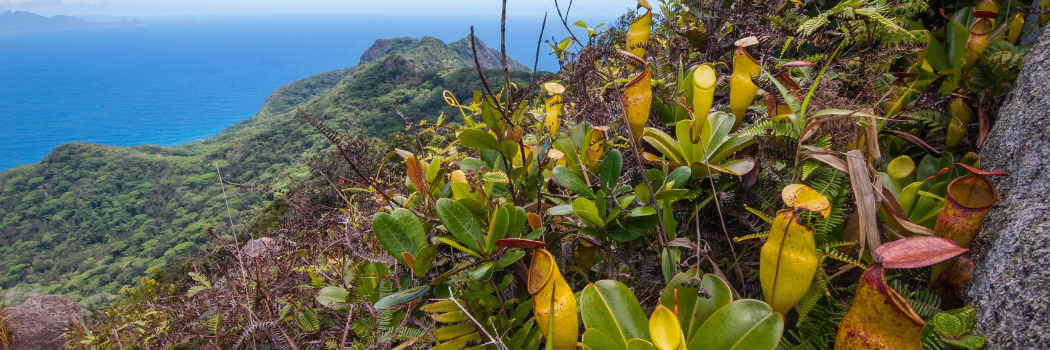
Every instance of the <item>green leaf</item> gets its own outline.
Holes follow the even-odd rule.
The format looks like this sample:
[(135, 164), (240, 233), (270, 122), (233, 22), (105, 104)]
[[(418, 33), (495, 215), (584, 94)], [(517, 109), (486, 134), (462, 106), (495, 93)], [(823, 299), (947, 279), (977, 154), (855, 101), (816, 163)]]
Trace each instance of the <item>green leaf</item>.
[(437, 250), (435, 245), (428, 245), (419, 251), (418, 255), (415, 258), (415, 262), (413, 268), (413, 273), (417, 276), (424, 277), (435, 261)]
[(482, 116), (485, 123), (489, 128), (491, 130), (497, 133), (502, 132), (503, 123), (499, 120), (500, 114), (497, 109), (499, 105), (492, 96), (485, 96), (482, 105)]
[(521, 250), (516, 250), (505, 253), (500, 259), (496, 261), (495, 266), (498, 269), (503, 269), (517, 261), (521, 259), (526, 253)]
[(948, 313), (939, 313), (933, 316), (932, 322), (938, 332), (947, 337), (955, 337), (960, 335), (966, 331), (963, 320), (956, 316)]
[(413, 250), (407, 251), (414, 256), (417, 255), (418, 251), (428, 244), (425, 232), (417, 216), (407, 209), (399, 208), (392, 213), (392, 216), (400, 221), (404, 226), (410, 238), (414, 243)]
[(684, 189), (663, 189), (658, 192), (656, 196), (656, 200), (660, 201), (665, 200), (671, 201), (675, 201), (679, 199), (688, 193), (688, 190)]
[(582, 179), (568, 168), (564, 166), (556, 166), (553, 171), (553, 176), (558, 182), (560, 184), (576, 194), (593, 198), (594, 194)]
[(480, 159), (475, 158), (471, 157), (465, 157), (460, 163), (460, 169), (467, 173), (468, 170), (472, 170), (476, 172), (483, 166), (485, 166), (485, 162)]
[[(696, 284), (697, 269), (691, 269), (675, 276), (666, 286), (660, 298), (660, 303), (669, 309), (678, 310), (678, 319), (687, 340), (691, 340), (693, 336), (703, 323), (715, 312), (732, 301), (732, 295), (727, 284), (715, 275), (700, 273), (703, 287), (711, 296), (707, 298), (699, 296), (700, 284)], [(674, 307), (677, 294), (677, 309)], [(696, 285), (690, 287), (691, 283)]]
[(609, 336), (618, 349), (626, 349), (628, 340), (636, 338), (650, 340), (649, 334), (648, 321), (637, 299), (627, 286), (619, 282), (610, 280), (602, 280), (586, 286), (580, 297), (580, 307), (582, 319), (585, 327), (589, 329), (594, 328)]
[(483, 259), (481, 255), (447, 238), (439, 237), (438, 240), (449, 245), (458, 250), (462, 251), (479, 259)]
[(674, 184), (672, 188), (676, 189), (680, 189), (684, 187), (689, 181), (692, 172), (689, 166), (682, 166), (675, 169), (668, 175), (666, 179), (668, 183), (674, 180)]
[(488, 231), (488, 235), (486, 238), (486, 250), (492, 252), (494, 247), (494, 242), (505, 237), (510, 223), (510, 215), (508, 212), (508, 208), (504, 207), (496, 211), (490, 220), (490, 223)]
[(304, 331), (308, 333), (316, 332), (319, 328), (320, 324), (315, 310), (311, 308), (305, 308), (305, 309), (297, 313), (296, 321), (299, 327)]
[(508, 228), (507, 232), (510, 237), (519, 237), (528, 221), (528, 213), (521, 207), (516, 206), (512, 207), (508, 205), (509, 210), (511, 208), (513, 209), (509, 211), (510, 215), (511, 222)]
[(594, 203), (589, 200), (582, 198), (577, 198), (572, 203), (573, 213), (585, 223), (589, 226), (597, 228), (604, 228), (605, 226), (604, 222), (599, 215), (598, 210)]
[(975, 349), (982, 348), (986, 340), (983, 335), (968, 334), (957, 340), (953, 339), (945, 338), (940, 339), (946, 343), (956, 345), (964, 348)]
[(425, 285), (400, 291), (381, 299), (372, 306), (377, 309), (381, 309), (393, 307), (412, 301), (421, 297), (428, 291), (428, 286)]
[(657, 350), (655, 346), (651, 342), (641, 339), (635, 338), (637, 339), (632, 339), (628, 341), (627, 346), (627, 350)]
[(191, 272), (187, 274), (195, 281), (201, 285), (207, 288), (211, 288), (212, 286), (210, 282), (206, 276), (193, 272)]
[(969, 37), (969, 30), (963, 25), (956, 22), (951, 22), (947, 28), (947, 46), (945, 50), (948, 55), (953, 68), (961, 68), (965, 58), (966, 44)]
[(968, 306), (962, 308), (950, 310), (945, 312), (954, 315), (960, 319), (963, 323), (964, 328), (967, 332), (972, 331), (974, 324), (976, 316), (976, 309), (972, 306)]
[(652, 207), (635, 207), (628, 215), (628, 217), (638, 217), (652, 215), (656, 215), (657, 213), (656, 209)]
[(315, 299), (320, 304), (326, 307), (333, 308), (337, 307), (341, 304), (345, 303), (349, 293), (346, 289), (334, 286), (328, 286), (321, 289)]
[(459, 133), (458, 138), (463, 145), (481, 150), (485, 150), (500, 151), (500, 145), (495, 136), (488, 132), (476, 129), (465, 129)]
[(509, 178), (506, 174), (501, 171), (491, 171), (485, 173), (482, 177), (483, 181), (498, 183), (509, 183)]
[(557, 216), (568, 215), (573, 213), (573, 208), (571, 204), (562, 205), (556, 206), (550, 208), (546, 211), (546, 215), (553, 216)]
[(209, 287), (205, 286), (194, 286), (190, 288), (189, 289), (186, 294), (187, 297), (192, 297), (202, 291), (210, 289)]
[(500, 151), (502, 155), (508, 159), (513, 159), (518, 154), (519, 150), (519, 146), (516, 142), (509, 140), (505, 140), (500, 143)]
[(476, 252), (482, 252), (481, 244), (485, 239), (479, 224), (469, 210), (461, 204), (449, 198), (442, 198), (437, 201), (436, 206), (437, 216), (448, 231), (465, 246)]
[(635, 187), (635, 191), (636, 197), (639, 202), (643, 204), (648, 204), (651, 200), (651, 193), (648, 187), (645, 183), (641, 183)]
[(626, 344), (619, 344), (607, 335), (599, 330), (594, 328), (588, 328), (584, 333), (582, 337), (582, 343), (587, 347), (594, 350), (604, 350), (627, 349)]
[(414, 256), (419, 251), (415, 247), (415, 241), (409, 234), (403, 223), (392, 215), (385, 213), (376, 213), (373, 218), (373, 229), (377, 238), (380, 243), (392, 256), (403, 264), (408, 264), (402, 256), (402, 252), (407, 252)]
[(612, 189), (618, 182), (622, 169), (623, 160), (621, 152), (617, 149), (613, 149), (607, 153), (600, 169), (600, 178), (606, 189)]
[(485, 281), (491, 278), (493, 270), (493, 262), (485, 262), (480, 265), (469, 273), (470, 278), (475, 281)]
[(769, 305), (761, 301), (750, 299), (745, 299), (733, 302), (719, 309), (704, 322), (689, 342), (688, 349), (735, 350), (774, 350), (778, 344), (784, 329), (784, 321), (781, 315), (772, 311)]

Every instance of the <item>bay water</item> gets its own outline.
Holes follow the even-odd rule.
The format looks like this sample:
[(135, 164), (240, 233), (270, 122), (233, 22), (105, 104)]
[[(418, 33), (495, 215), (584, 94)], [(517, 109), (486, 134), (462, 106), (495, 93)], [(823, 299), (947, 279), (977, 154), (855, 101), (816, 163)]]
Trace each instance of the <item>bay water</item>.
[[(499, 49), (499, 16), (370, 15), (345, 15), (138, 17), (149, 26), (0, 33), (0, 171), (41, 160), (57, 145), (74, 141), (120, 146), (147, 144), (170, 146), (206, 139), (236, 122), (254, 116), (272, 91), (280, 86), (317, 73), (349, 67), (358, 63), (361, 54), (378, 38), (433, 36), (448, 43), (469, 35), (470, 25), (488, 46)], [(507, 19), (507, 52), (512, 58), (532, 67), (543, 15), (512, 17)], [(538, 70), (557, 71), (558, 64), (546, 43), (541, 44)], [(555, 15), (548, 19), (545, 39), (568, 37), (564, 28)], [(587, 18), (587, 23), (610, 22), (615, 18)]]

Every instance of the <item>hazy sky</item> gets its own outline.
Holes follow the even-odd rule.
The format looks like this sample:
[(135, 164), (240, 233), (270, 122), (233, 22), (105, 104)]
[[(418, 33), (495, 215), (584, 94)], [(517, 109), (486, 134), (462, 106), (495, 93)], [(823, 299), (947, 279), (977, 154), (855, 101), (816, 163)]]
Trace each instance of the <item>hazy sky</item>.
[[(502, 3), (498, 0), (331, 0), (0, 0), (0, 11), (27, 11), (49, 16), (58, 14), (69, 15), (116, 15), (120, 16), (153, 15), (232, 14), (267, 13), (382, 13), (391, 14), (402, 13), (409, 14), (432, 13), (499, 13)], [(638, 4), (633, 0), (573, 0), (572, 15), (610, 15), (622, 13)], [(553, 0), (508, 0), (508, 13), (519, 14), (541, 14), (546, 11), (556, 16)], [(563, 12), (569, 0), (558, 0)]]

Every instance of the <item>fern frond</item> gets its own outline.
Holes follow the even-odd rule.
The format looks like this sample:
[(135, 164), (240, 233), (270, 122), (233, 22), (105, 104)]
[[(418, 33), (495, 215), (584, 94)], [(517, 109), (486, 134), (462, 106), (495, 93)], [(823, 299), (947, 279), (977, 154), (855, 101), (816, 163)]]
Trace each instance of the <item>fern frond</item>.
[(796, 140), (799, 138), (799, 131), (795, 129), (792, 123), (777, 122), (770, 119), (764, 119), (752, 125), (741, 133), (741, 135), (748, 136), (784, 136)]
[(769, 232), (767, 230), (763, 232), (733, 238), (734, 242), (739, 242), (747, 240), (754, 239), (765, 238), (769, 236)]
[(828, 248), (820, 251), (822, 258), (829, 257), (858, 267), (862, 269), (867, 269), (866, 265), (844, 254), (838, 250), (834, 248)]
[(763, 220), (767, 223), (772, 224), (773, 220), (773, 218), (759, 211), (744, 204), (744, 206), (745, 210), (746, 210), (752, 214), (757, 216)]

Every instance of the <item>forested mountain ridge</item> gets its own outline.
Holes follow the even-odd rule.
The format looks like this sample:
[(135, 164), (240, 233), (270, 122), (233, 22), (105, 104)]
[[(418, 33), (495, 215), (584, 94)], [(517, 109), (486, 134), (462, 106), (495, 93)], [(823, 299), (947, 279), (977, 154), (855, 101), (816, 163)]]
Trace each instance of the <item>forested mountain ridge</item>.
[[(210, 139), (176, 147), (143, 146), (116, 147), (79, 143), (65, 144), (55, 148), (42, 162), (22, 166), (0, 173), (0, 299), (16, 304), (25, 292), (69, 295), (82, 301), (94, 295), (102, 296), (180, 257), (194, 253), (206, 240), (202, 229), (213, 226), (218, 233), (228, 233), (230, 228), (216, 164), (227, 182), (250, 183), (284, 188), (309, 173), (309, 161), (330, 147), (321, 135), (295, 113), (297, 105), (333, 129), (348, 131), (361, 129), (365, 134), (385, 140), (387, 135), (404, 127), (404, 122), (394, 111), (395, 105), (409, 120), (434, 119), (443, 112), (448, 116), (459, 116), (442, 98), (442, 91), (449, 90), (459, 96), (469, 96), (480, 84), (474, 67), (422, 69), (418, 67), (444, 67), (427, 61), (428, 57), (408, 48), (399, 55), (389, 55), (348, 68), (319, 74), (286, 85), (273, 92), (257, 115), (235, 124)], [(240, 226), (253, 219), (273, 196), (226, 186), (226, 190), (235, 225)], [(532, 73), (515, 72), (515, 80), (524, 85)]]
[[(399, 55), (419, 64), (416, 69), (448, 68), (473, 65), (473, 52), (468, 37), (446, 44), (440, 40), (430, 36), (425, 36), (420, 40), (404, 37), (400, 37), (389, 39), (379, 39), (367, 50), (361, 55), (361, 62), (370, 62), (391, 54)], [(500, 52), (489, 48), (479, 39), (476, 43), (478, 54), (478, 60), (482, 68), (500, 68), (502, 58)], [(529, 71), (528, 67), (508, 57), (508, 69), (518, 71)]]

